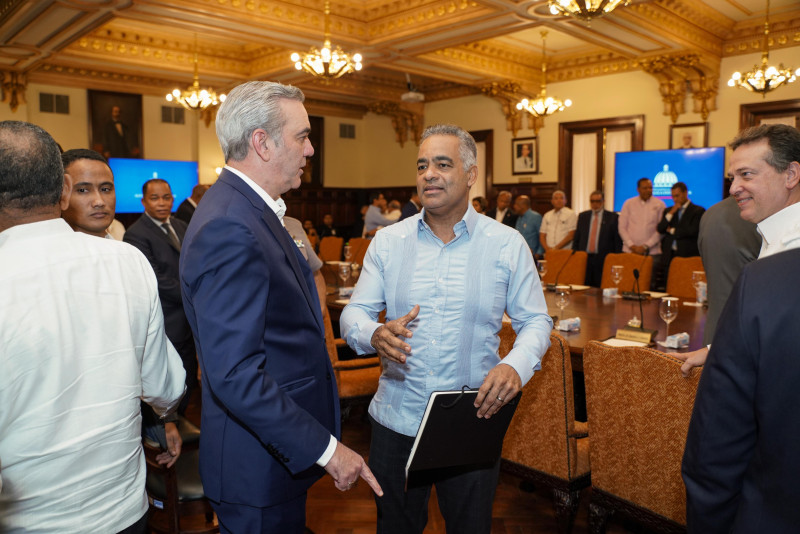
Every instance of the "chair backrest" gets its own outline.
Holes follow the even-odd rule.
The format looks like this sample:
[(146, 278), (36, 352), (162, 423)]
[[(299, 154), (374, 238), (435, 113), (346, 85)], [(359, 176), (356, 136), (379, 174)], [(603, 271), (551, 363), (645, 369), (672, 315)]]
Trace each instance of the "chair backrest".
[(666, 292), (673, 296), (684, 298), (694, 298), (697, 292), (692, 284), (692, 273), (695, 271), (704, 271), (702, 260), (700, 256), (694, 256), (692, 257), (674, 257), (669, 266)]
[(364, 259), (371, 240), (366, 238), (351, 238), (349, 241), (352, 257), (349, 261), (363, 266)]
[[(525, 386), (521, 399), (504, 440), (502, 458), (561, 479), (570, 480), (584, 474), (589, 468), (578, 469), (577, 440), (571, 437), (574, 432), (574, 405), (571, 364), (569, 346), (565, 339), (553, 332), (550, 337), (550, 347), (542, 359), (541, 368)], [(515, 336), (510, 324), (504, 323), (501, 332), (500, 356), (505, 356), (512, 348)]]
[(685, 379), (680, 372), (681, 361), (653, 349), (628, 347), (616, 348), (594, 341), (586, 346), (583, 353), (588, 421), (591, 436), (590, 459), (592, 470), (592, 486), (680, 524), (686, 524), (686, 496), (681, 474), (681, 463), (700, 373), (699, 368)]
[(641, 291), (649, 291), (652, 273), (653, 259), (651, 256), (644, 256), (631, 253), (609, 253), (604, 260), (603, 272), (601, 282), (601, 288), (611, 288), (616, 287), (611, 277), (611, 266), (616, 265), (621, 265), (624, 267), (622, 280), (619, 285), (620, 292), (627, 291), (634, 291), (634, 283), (635, 279), (633, 273), (634, 269), (638, 269), (640, 273), (639, 284)]
[(332, 236), (327, 236), (322, 238), (319, 245), (319, 257), (323, 262), (328, 261), (340, 261), (342, 258), (342, 250), (344, 239), (340, 237)]
[(556, 283), (556, 277), (559, 284), (584, 284), (586, 275), (587, 253), (584, 251), (576, 251), (561, 249), (556, 250), (550, 250), (545, 253), (545, 260), (547, 260), (547, 272), (543, 278), (543, 282), (551, 284)]

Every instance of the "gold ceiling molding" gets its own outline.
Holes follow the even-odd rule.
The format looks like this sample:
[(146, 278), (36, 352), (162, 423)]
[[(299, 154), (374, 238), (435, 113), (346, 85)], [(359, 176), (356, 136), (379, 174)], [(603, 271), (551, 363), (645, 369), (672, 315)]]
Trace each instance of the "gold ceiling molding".
[(426, 30), (439, 28), (446, 16), (448, 26), (456, 25), (466, 20), (472, 20), (495, 13), (496, 11), (469, 0), (440, 0), (422, 5), (417, 9), (386, 18), (379, 19), (368, 24), (368, 34), (371, 40), (380, 40), (384, 38), (395, 39), (400, 36), (417, 34)]
[(547, 68), (548, 81), (559, 82), (583, 79), (589, 77), (608, 75), (633, 71), (641, 68), (637, 60), (623, 58), (616, 54), (610, 53), (600, 53), (591, 55), (575, 56), (559, 59), (552, 62), (548, 61)]
[(520, 99), (520, 85), (511, 81), (504, 81), (502, 82), (494, 82), (486, 84), (480, 87), (481, 92), (486, 96), (494, 99), (500, 103), (502, 111), (506, 119), (506, 127), (507, 131), (511, 131), (513, 136), (516, 137), (518, 132), (522, 127), (522, 121), (523, 115), (527, 116), (528, 129), (533, 129), (536, 133), (544, 124), (543, 118), (535, 117), (531, 114), (518, 110), (516, 106)]
[(44, 63), (28, 74), (28, 82), (76, 87), (80, 88), (130, 92), (137, 91), (143, 94), (155, 95), (163, 97), (164, 88), (174, 84), (174, 80), (96, 69), (91, 69), (51, 63)]
[(459, 69), (467, 69), (472, 72), (488, 78), (505, 78), (526, 80), (532, 83), (538, 83), (538, 76), (535, 67), (529, 62), (525, 64), (509, 61), (481, 53), (476, 52), (470, 45), (466, 46), (440, 49), (433, 52), (419, 55), (417, 59), (425, 59), (436, 64), (451, 67), (453, 62), (459, 62)]
[(321, 99), (306, 97), (304, 104), (309, 115), (326, 116), (334, 116), (343, 118), (358, 119), (362, 119), (367, 112), (367, 107), (362, 104), (351, 104)]
[(424, 122), (423, 104), (419, 103), (415, 104), (381, 101), (371, 103), (367, 107), (368, 111), (380, 115), (385, 115), (390, 117), (392, 126), (395, 132), (396, 140), (402, 147), (407, 140), (410, 133), (416, 145), (419, 145)]
[(25, 93), (27, 86), (27, 80), (25, 74), (16, 72), (0, 71), (0, 101), (8, 103), (12, 112), (16, 112), (20, 103), (25, 103)]
[[(656, 2), (631, 5), (624, 10), (634, 9), (641, 17), (637, 21), (643, 31), (665, 36), (668, 41), (679, 37), (692, 47), (718, 54), (722, 51), (723, 35), (713, 33), (709, 27), (715, 26), (711, 20), (699, 20), (694, 24), (687, 24), (687, 18), (682, 18), (682, 13), (692, 14), (695, 3), (700, 6), (701, 2), (692, 2), (690, 8), (681, 0), (657, 0)], [(697, 20), (690, 16), (689, 20)], [(709, 25), (705, 26), (702, 22)]]
[[(132, 64), (144, 62), (151, 63), (156, 62), (167, 68), (173, 68), (177, 67), (190, 73), (193, 67), (193, 53), (163, 47), (132, 44), (94, 35), (82, 38), (68, 47), (67, 51), (78, 56), (99, 56), (107, 60), (111, 57), (126, 60)], [(205, 55), (199, 58), (202, 74), (214, 73), (228, 75), (234, 73), (240, 76), (246, 76), (250, 74), (250, 64), (244, 61)]]
[[(723, 38), (735, 27), (735, 22), (719, 12), (707, 6), (705, 3), (694, 0), (656, 0), (653, 4), (659, 5), (684, 20), (692, 21), (696, 27), (719, 38)], [(629, 10), (635, 6), (629, 6)]]
[(655, 77), (659, 82), (659, 89), (664, 107), (663, 115), (669, 115), (673, 123), (677, 122), (678, 117), (685, 112), (684, 102), (687, 91), (691, 92), (693, 100), (693, 111), (700, 114), (705, 121), (711, 111), (716, 110), (716, 96), (718, 91), (719, 61), (712, 58), (705, 58), (695, 53), (683, 53), (685, 54), (662, 55), (641, 59), (640, 64), (645, 71)]

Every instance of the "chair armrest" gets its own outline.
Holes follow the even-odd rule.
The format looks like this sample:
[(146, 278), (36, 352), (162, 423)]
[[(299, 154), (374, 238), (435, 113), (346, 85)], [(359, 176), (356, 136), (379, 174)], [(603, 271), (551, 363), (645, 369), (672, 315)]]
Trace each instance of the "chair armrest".
[(338, 338), (334, 339), (334, 344), (337, 348), (347, 346), (347, 344), (345, 340), (341, 338)]
[(574, 421), (569, 433), (569, 437), (574, 438), (584, 438), (589, 436), (589, 432), (588, 423), (579, 421)]

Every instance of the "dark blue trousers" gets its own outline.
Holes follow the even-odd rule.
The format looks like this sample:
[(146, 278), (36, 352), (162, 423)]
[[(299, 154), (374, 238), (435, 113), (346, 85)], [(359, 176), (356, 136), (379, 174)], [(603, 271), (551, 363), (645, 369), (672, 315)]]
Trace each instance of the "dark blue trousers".
[(265, 508), (210, 500), (212, 506), (218, 517), (221, 534), (303, 534), (305, 530), (306, 493), (289, 501)]

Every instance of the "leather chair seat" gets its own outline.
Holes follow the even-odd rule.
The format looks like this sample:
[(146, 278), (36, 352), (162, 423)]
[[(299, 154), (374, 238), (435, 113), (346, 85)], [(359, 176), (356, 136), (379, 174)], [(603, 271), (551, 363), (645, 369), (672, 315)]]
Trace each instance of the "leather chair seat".
[[(204, 498), (204, 493), (199, 471), (199, 452), (196, 448), (191, 450), (183, 451), (175, 464), (179, 502), (197, 500)], [(147, 472), (146, 487), (149, 494), (153, 497), (161, 500), (166, 499), (166, 489), (164, 477), (151, 471)]]

